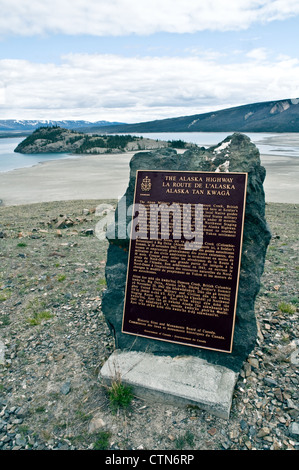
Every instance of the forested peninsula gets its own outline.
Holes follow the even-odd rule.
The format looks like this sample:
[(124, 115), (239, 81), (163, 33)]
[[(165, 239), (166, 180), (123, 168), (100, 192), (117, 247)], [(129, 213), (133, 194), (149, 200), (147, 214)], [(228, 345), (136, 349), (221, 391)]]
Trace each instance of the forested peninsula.
[(28, 154), (45, 153), (61, 153), (84, 154), (118, 153), (130, 151), (149, 150), (166, 147), (185, 148), (192, 146), (192, 144), (188, 144), (182, 141), (166, 141), (144, 138), (140, 136), (102, 134), (104, 135), (88, 134), (74, 130), (62, 128), (58, 126), (51, 127), (45, 126), (37, 129), (19, 144), (14, 151), (18, 153)]

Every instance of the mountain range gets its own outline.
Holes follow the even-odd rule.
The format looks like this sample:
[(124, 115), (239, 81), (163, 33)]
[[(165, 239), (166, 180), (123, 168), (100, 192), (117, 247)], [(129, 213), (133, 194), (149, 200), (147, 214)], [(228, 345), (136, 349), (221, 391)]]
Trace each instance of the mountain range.
[(118, 122), (111, 122), (103, 120), (95, 122), (91, 122), (84, 120), (61, 120), (57, 121), (51, 120), (20, 120), (11, 119), (7, 120), (0, 120), (0, 132), (21, 132), (25, 131), (26, 133), (31, 132), (41, 127), (48, 126), (50, 127), (55, 126), (62, 127), (66, 129), (73, 129), (94, 128), (92, 127), (101, 128), (107, 126), (120, 125), (124, 123)]
[(299, 132), (299, 98), (275, 101), (259, 102), (202, 114), (144, 122), (132, 124), (109, 126), (105, 126), (105, 132), (117, 133), (140, 132), (236, 132)]
[(28, 135), (38, 128), (46, 126), (57, 126), (65, 129), (80, 130), (80, 132), (99, 133), (113, 133), (182, 132), (299, 132), (299, 98), (289, 99), (261, 102), (244, 105), (211, 112), (179, 117), (129, 124), (118, 122), (101, 121), (91, 122), (84, 120), (62, 120), (58, 121), (50, 120), (0, 120), (0, 136), (4, 134), (13, 134)]

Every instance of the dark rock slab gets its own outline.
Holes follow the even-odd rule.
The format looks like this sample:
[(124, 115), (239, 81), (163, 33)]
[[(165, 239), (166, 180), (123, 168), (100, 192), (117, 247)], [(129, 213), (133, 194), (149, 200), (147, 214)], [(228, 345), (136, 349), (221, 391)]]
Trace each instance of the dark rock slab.
[[(107, 235), (109, 246), (107, 256), (106, 274), (107, 288), (103, 294), (102, 305), (102, 310), (109, 327), (114, 336), (116, 348), (122, 350), (144, 351), (152, 354), (173, 356), (188, 355), (197, 356), (212, 363), (225, 366), (234, 371), (238, 371), (255, 345), (257, 334), (257, 330), (254, 307), (256, 298), (260, 287), (260, 279), (263, 272), (266, 252), (271, 236), (265, 217), (265, 199), (263, 185), (265, 177), (265, 169), (261, 166), (259, 150), (244, 134), (234, 133), (217, 145), (207, 149), (203, 148), (188, 150), (183, 154), (179, 154), (172, 148), (135, 154), (130, 163), (130, 180), (125, 194), (119, 203), (115, 213), (116, 237)], [(215, 171), (248, 172), (248, 179), (241, 266), (233, 348), (230, 354), (202, 349), (125, 334), (121, 332), (127, 269), (129, 242), (129, 235), (124, 236), (126, 226), (131, 219), (128, 215), (125, 221), (118, 220), (119, 207), (125, 204), (128, 208), (133, 202), (136, 172), (141, 169), (160, 170), (201, 171)], [(117, 233), (123, 234), (120, 238)]]

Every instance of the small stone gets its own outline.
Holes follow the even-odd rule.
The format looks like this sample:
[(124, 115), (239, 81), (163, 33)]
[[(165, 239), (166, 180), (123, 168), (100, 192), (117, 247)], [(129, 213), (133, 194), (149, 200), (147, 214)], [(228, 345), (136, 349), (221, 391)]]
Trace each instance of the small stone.
[(281, 449), (281, 445), (278, 441), (274, 440), (273, 445), (273, 450), (279, 450)]
[(285, 424), (287, 423), (287, 421), (285, 417), (281, 416), (279, 416), (278, 419), (280, 423)]
[(248, 361), (249, 364), (253, 367), (257, 369), (259, 368), (259, 361), (255, 358), (249, 358)]
[(56, 361), (58, 361), (62, 360), (65, 356), (65, 354), (63, 353), (61, 353), (56, 356)]
[(224, 450), (229, 450), (231, 446), (231, 442), (228, 440), (225, 441), (221, 443), (223, 444), (221, 444)]
[(98, 416), (95, 416), (90, 422), (88, 431), (90, 434), (93, 433), (99, 429), (105, 427), (106, 423), (103, 420), (103, 419)]
[(299, 423), (297, 422), (292, 422), (289, 427), (289, 432), (292, 437), (297, 438), (298, 438), (299, 434)]
[(238, 434), (237, 430), (234, 430), (230, 432), (229, 435), (230, 439), (232, 440), (236, 440), (238, 438), (239, 432)]
[(12, 424), (17, 424), (15, 425), (21, 424), (23, 423), (23, 419), (21, 418), (16, 418), (12, 420)]
[(6, 428), (7, 424), (6, 421), (5, 421), (0, 418), (0, 431)]
[(250, 451), (252, 449), (252, 445), (251, 441), (247, 440), (245, 443), (245, 445)]
[(287, 408), (289, 409), (293, 409), (297, 410), (298, 409), (297, 406), (291, 398), (287, 398)]
[(245, 363), (244, 366), (245, 376), (248, 377), (251, 375), (251, 365), (249, 363)]
[(65, 223), (66, 221), (66, 217), (63, 217), (56, 223), (55, 228), (58, 229), (63, 228), (67, 225)]
[(268, 435), (269, 435), (270, 431), (271, 430), (267, 427), (263, 427), (257, 434), (258, 439), (259, 438), (262, 438)]
[(65, 222), (65, 226), (68, 227), (70, 227), (74, 225), (74, 221), (73, 220), (68, 218)]
[(270, 377), (264, 377), (264, 381), (267, 385), (272, 386), (277, 386), (277, 382), (273, 379)]
[(208, 431), (208, 433), (212, 436), (214, 436), (216, 434), (217, 430), (214, 426), (212, 429), (211, 427)]
[(19, 434), (17, 435), (16, 436), (16, 441), (15, 441), (17, 446), (24, 447), (26, 445), (26, 441), (24, 437), (23, 437)]
[(70, 392), (71, 388), (71, 383), (68, 381), (66, 382), (61, 386), (60, 391), (62, 394), (66, 395)]
[(247, 428), (247, 424), (245, 420), (242, 419), (240, 422), (240, 426), (242, 430), (245, 430)]
[(298, 366), (299, 364), (299, 349), (294, 350), (290, 357), (290, 362), (294, 365)]
[(279, 388), (278, 388), (274, 390), (274, 394), (277, 399), (278, 400), (282, 402), (284, 401), (284, 400), (281, 389)]

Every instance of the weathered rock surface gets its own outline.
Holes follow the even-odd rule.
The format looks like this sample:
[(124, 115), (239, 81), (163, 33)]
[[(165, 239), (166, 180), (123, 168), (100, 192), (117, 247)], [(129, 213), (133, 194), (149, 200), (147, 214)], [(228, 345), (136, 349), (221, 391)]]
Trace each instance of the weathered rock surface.
[[(257, 330), (254, 307), (256, 298), (260, 287), (260, 279), (263, 272), (266, 252), (271, 236), (265, 217), (265, 202), (263, 186), (265, 175), (265, 169), (261, 166), (259, 151), (246, 135), (238, 134), (233, 134), (217, 145), (207, 149), (203, 148), (188, 150), (183, 154), (178, 154), (174, 149), (163, 149), (150, 152), (144, 152), (135, 154), (130, 163), (130, 180), (125, 194), (121, 200), (115, 213), (116, 238), (107, 234), (109, 245), (107, 256), (106, 274), (107, 288), (103, 295), (102, 308), (106, 321), (115, 338), (116, 348), (123, 350), (147, 351), (153, 354), (176, 356), (181, 355), (193, 355), (205, 359), (214, 364), (223, 365), (237, 372), (255, 345), (257, 334)], [(118, 237), (118, 233), (125, 233), (124, 224), (128, 225), (130, 218), (125, 221), (118, 220), (119, 207), (125, 204), (128, 208), (133, 202), (136, 172), (137, 169), (200, 171), (215, 171), (248, 172), (248, 178), (242, 256), (233, 349), (231, 354), (224, 353), (196, 348), (124, 334), (121, 331), (128, 257), (129, 237), (123, 238)]]

